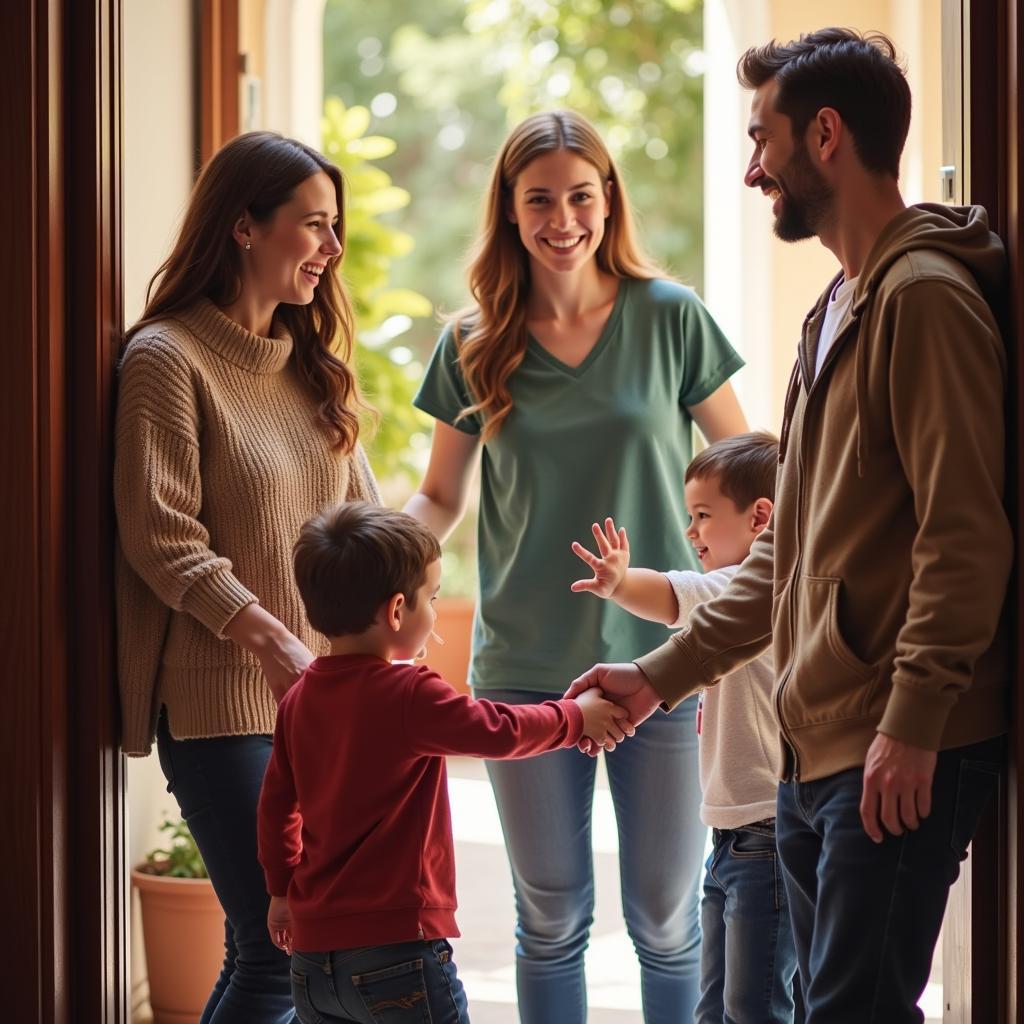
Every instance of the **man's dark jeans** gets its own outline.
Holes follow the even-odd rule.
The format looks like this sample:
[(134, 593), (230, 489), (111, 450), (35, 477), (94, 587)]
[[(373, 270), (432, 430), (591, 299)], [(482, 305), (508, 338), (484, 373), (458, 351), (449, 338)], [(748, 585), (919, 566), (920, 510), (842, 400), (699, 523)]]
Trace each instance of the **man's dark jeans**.
[(988, 799), (996, 793), (1003, 757), (1002, 738), (939, 753), (933, 786), (931, 812), (918, 829), (874, 843), (864, 832), (859, 811), (864, 770), (857, 768), (811, 782), (787, 782), (780, 785), (777, 808), (777, 841), (789, 902), (809, 1024), (919, 1024), (924, 1018), (916, 1004), (926, 985), (948, 895)]

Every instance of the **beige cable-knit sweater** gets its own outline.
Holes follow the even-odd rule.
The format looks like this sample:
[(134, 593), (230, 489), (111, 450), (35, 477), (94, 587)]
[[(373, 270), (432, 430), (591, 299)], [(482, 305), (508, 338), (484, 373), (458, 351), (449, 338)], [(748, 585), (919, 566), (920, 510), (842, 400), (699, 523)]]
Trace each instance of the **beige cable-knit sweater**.
[(222, 636), (224, 627), (240, 609), (256, 600), (317, 654), (326, 653), (326, 642), (308, 625), (293, 578), (290, 550), (303, 522), (323, 508), (344, 500), (381, 500), (361, 446), (349, 457), (333, 451), (316, 419), (316, 403), (296, 372), (290, 336), (258, 337), (228, 318), (207, 300), (187, 312), (144, 328), (130, 341), (122, 361), (116, 427), (115, 495), (119, 537), (117, 560), (118, 661), (122, 722), (122, 749), (129, 755), (148, 754), (160, 706), (166, 704), (172, 735), (185, 738), (273, 732), (276, 706), (256, 657)]

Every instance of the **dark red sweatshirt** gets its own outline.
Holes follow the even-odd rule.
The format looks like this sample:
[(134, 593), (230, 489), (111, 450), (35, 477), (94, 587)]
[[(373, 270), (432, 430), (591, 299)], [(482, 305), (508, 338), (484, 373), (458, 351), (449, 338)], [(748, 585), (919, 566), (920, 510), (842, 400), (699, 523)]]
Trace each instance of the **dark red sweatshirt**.
[(501, 758), (525, 757), (576, 744), (582, 733), (583, 715), (574, 701), (551, 701), (538, 705), (514, 706), (463, 696), (426, 666), (393, 665), (369, 654), (318, 657), (283, 699), (278, 709), (273, 750), (259, 802), (259, 854), (271, 895), (288, 897), (294, 948), (309, 952), (458, 936), (453, 842), (444, 754)]

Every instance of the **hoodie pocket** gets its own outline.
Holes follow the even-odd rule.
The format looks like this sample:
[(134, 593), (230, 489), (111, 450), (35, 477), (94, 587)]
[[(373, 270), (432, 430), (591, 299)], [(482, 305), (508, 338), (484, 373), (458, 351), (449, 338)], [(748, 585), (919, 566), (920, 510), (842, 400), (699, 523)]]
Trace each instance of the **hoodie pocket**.
[(803, 577), (796, 582), (796, 617), (791, 675), (783, 695), (783, 706), (787, 723), (796, 726), (861, 716), (878, 670), (862, 660), (848, 646), (839, 627), (838, 604), (841, 581), (834, 577)]

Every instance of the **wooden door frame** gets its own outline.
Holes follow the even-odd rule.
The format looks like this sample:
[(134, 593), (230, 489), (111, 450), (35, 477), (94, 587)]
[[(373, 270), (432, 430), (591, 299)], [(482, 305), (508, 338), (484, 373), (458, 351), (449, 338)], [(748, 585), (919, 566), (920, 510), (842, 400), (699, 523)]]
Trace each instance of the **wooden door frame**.
[(0, 744), (5, 754), (0, 790), (8, 838), (4, 900), (18, 955), (3, 958), (5, 1015), (9, 1020), (127, 1024), (128, 1008), (123, 766), (116, 745), (116, 696), (113, 681), (112, 518), (109, 486), (113, 366), (121, 324), (121, 19), (120, 0), (20, 0), (0, 5), (0, 41), (8, 91), (0, 112), (0, 134), (7, 150), (0, 166), (0, 221), (6, 241), (0, 262), (7, 316), (4, 374), (0, 375), (0, 469), (7, 497), (2, 507), (2, 564), (8, 585), (0, 591), (0, 626), (6, 658), (0, 684), (5, 712), (0, 718)]
[(240, 21), (239, 0), (197, 0), (199, 87), (198, 91), (199, 161), (201, 167), (221, 146), (239, 133), (241, 106), (240, 100), (241, 70), (239, 47)]
[[(0, 134), (8, 149), (0, 168), (0, 225), (9, 240), (0, 257), (9, 320), (5, 372), (0, 379), (0, 473), (9, 497), (3, 505), (0, 560), (8, 582), (0, 591), (0, 627), (7, 669), (0, 677), (5, 714), (0, 717), (0, 744), (6, 753), (0, 788), (9, 838), (4, 903), (20, 955), (3, 959), (3, 988), (10, 1020), (128, 1024), (128, 891), (125, 866), (124, 768), (116, 746), (112, 564), (113, 517), (110, 494), (114, 363), (121, 327), (121, 0), (20, 0), (0, 5), (0, 57), (8, 73), (8, 101), (0, 107)], [(1020, 94), (1024, 61), (1024, 18), (1013, 0), (970, 0), (971, 200), (985, 204), (1009, 251), (1012, 301), (1006, 317), (1012, 372), (1012, 436), (1022, 430), (1024, 299), (1024, 104)], [(1018, 764), (1024, 750), (1024, 703), (1014, 696), (1008, 783), (1001, 812), (976, 844), (972, 876), (972, 965), (964, 1021), (1013, 1021), (1024, 1008), (1024, 841), (1024, 803), (1018, 795)], [(1016, 535), (1024, 538), (1024, 446), (1013, 447)], [(1015, 576), (1013, 622), (1024, 636), (1024, 573)], [(226, 61), (205, 80), (231, 83), (230, 47)], [(993, 978), (1000, 997), (996, 1017), (988, 1015)], [(199, 0), (204, 9), (237, 10), (237, 4)], [(222, 83), (219, 103), (230, 112), (232, 91)], [(221, 119), (220, 137), (231, 133), (230, 117)], [(991, 929), (993, 907), (1001, 926)]]
[[(1009, 361), (1008, 474), (1008, 504), (1019, 545), (1024, 537), (1024, 283), (1024, 86), (1024, 16), (1015, 0), (964, 0), (969, 114), (964, 143), (968, 150), (969, 201), (986, 206), (992, 227), (1006, 243), (1009, 270), (1006, 307), (1001, 311)], [(947, 1019), (981, 1024), (1017, 1021), (1024, 1010), (1024, 804), (1021, 791), (1021, 767), (1024, 757), (1024, 703), (1018, 694), (1024, 671), (1024, 579), (1018, 558), (1010, 588), (1008, 617), (1015, 646), (1006, 780), (998, 806), (988, 815), (976, 837), (969, 866), (969, 918), (959, 923), (968, 935), (970, 969), (968, 983), (962, 990), (954, 986), (950, 994), (960, 1000), (947, 1010)]]
[(114, 635), (113, 560), (114, 519), (112, 493), (114, 377), (123, 324), (122, 287), (122, 0), (62, 0), (65, 17), (65, 177), (66, 215), (63, 234), (67, 278), (65, 337), (68, 413), (65, 526), (69, 557), (65, 593), (68, 610), (69, 670), (64, 678), (69, 714), (68, 828), (70, 839), (66, 868), (71, 893), (72, 949), (67, 951), (74, 1000), (72, 1019), (121, 1024), (129, 1022), (129, 899), (126, 858), (125, 764), (120, 752)]
[[(1006, 242), (1009, 261), (1009, 307), (1006, 312), (1006, 328), (1011, 371), (1011, 478), (1014, 482), (1013, 509), (1018, 544), (1024, 542), (1024, 333), (1024, 125), (1024, 16), (1015, 0), (987, 0), (979, 14), (995, 26), (988, 60), (996, 66), (987, 74), (997, 82), (989, 104), (997, 121), (995, 135), (987, 135), (983, 125), (973, 143), (978, 152), (994, 146), (997, 172), (986, 177), (995, 228)], [(1024, 673), (1024, 581), (1019, 557), (1012, 587), (1014, 606), (1011, 620), (1016, 641), (1016, 670), (1012, 694), (1009, 767), (1004, 819), (1006, 841), (1003, 845), (1005, 880), (1002, 895), (1005, 941), (1001, 948), (1002, 990), (1005, 994), (1004, 1021), (1016, 1021), (1024, 1011), (1024, 795), (1021, 791), (1021, 767), (1024, 762), (1024, 703), (1019, 692)], [(983, 117), (982, 100), (974, 107), (977, 117)], [(984, 58), (979, 44), (978, 59)]]

